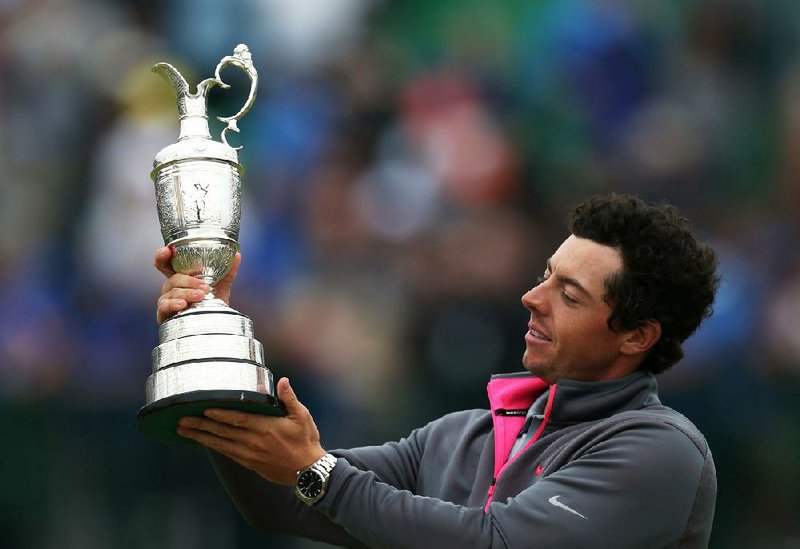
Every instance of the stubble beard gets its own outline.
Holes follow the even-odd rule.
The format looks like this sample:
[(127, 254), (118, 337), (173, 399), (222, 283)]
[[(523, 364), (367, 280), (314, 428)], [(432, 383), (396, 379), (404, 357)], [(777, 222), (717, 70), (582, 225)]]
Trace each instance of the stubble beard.
[(523, 367), (532, 374), (552, 384), (556, 381), (554, 362), (534, 358), (529, 356), (527, 349), (522, 358)]

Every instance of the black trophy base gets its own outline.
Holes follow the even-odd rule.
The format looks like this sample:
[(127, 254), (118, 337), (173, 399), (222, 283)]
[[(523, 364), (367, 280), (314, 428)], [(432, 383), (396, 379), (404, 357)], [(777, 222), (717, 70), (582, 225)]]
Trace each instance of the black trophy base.
[(284, 403), (274, 396), (252, 391), (230, 390), (198, 390), (161, 399), (142, 407), (137, 414), (137, 423), (139, 431), (146, 436), (157, 441), (191, 443), (195, 442), (178, 435), (177, 431), (179, 419), (186, 416), (202, 416), (205, 410), (211, 408), (229, 409), (270, 416), (286, 416)]

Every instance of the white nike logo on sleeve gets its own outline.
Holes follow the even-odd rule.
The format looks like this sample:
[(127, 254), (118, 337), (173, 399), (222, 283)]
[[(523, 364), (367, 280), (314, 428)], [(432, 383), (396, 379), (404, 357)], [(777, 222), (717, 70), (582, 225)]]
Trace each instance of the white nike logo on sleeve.
[(565, 510), (578, 516), (588, 521), (587, 517), (566, 505), (557, 499), (562, 496), (556, 495), (548, 499), (549, 503), (555, 506)]

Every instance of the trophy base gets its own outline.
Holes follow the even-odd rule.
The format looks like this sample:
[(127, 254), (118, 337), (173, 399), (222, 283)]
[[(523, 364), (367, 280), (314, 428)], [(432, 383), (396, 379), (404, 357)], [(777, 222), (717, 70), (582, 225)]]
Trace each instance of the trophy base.
[(263, 415), (276, 416), (286, 416), (285, 404), (274, 396), (258, 392), (235, 390), (197, 390), (160, 399), (141, 408), (136, 416), (139, 432), (152, 439), (165, 442), (195, 443), (177, 434), (178, 423), (181, 418), (187, 416), (202, 416), (205, 409), (214, 408), (237, 410)]

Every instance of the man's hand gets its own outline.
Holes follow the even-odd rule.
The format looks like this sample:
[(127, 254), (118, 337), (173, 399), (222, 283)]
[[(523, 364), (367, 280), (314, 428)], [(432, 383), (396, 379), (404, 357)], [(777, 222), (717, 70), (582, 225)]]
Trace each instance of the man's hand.
[(181, 419), (178, 434), (202, 444), (227, 456), (243, 466), (254, 471), (264, 478), (277, 484), (295, 485), (297, 472), (313, 463), (326, 453), (320, 444), (318, 430), (309, 411), (297, 398), (286, 378), (281, 378), (277, 385), (278, 397), (286, 404), (287, 413), (285, 417), (264, 416), (233, 410), (209, 409), (204, 412), (204, 417), (185, 417)]
[[(155, 257), (154, 266), (169, 279), (162, 286), (162, 293), (158, 300), (157, 307), (157, 320), (160, 324), (180, 311), (186, 308), (189, 304), (201, 301), (210, 290), (209, 286), (200, 279), (189, 275), (177, 273), (172, 269), (170, 262), (173, 252), (170, 247), (162, 247), (157, 252)], [(232, 267), (228, 274), (215, 285), (215, 295), (226, 303), (230, 303), (231, 288), (241, 262), (241, 254), (237, 253)]]

